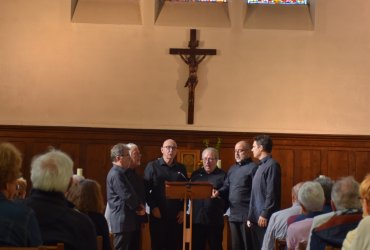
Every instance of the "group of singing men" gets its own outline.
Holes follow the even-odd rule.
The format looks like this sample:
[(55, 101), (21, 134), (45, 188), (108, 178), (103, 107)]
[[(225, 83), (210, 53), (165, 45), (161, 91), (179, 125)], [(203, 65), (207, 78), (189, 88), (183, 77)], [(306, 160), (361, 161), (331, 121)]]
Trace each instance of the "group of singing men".
[[(186, 167), (182, 164), (176, 161), (177, 145), (175, 141), (171, 139), (165, 140), (161, 148), (162, 157), (148, 163), (144, 171), (143, 183), (134, 169), (140, 165), (141, 154), (137, 146), (134, 151), (126, 144), (116, 144), (111, 150), (111, 157), (113, 165), (107, 176), (107, 197), (108, 223), (114, 236), (114, 249), (139, 250), (141, 224), (149, 217), (149, 225), (152, 250), (175, 250), (182, 249), (184, 214), (184, 204), (182, 199), (166, 199), (165, 188), (165, 181), (174, 181), (207, 182), (213, 185), (212, 193), (209, 198), (192, 200), (193, 213), (192, 242), (192, 250), (205, 250), (207, 243), (210, 250), (222, 250), (222, 245), (224, 222), (224, 215), (228, 208), (232, 250), (253, 249), (261, 249), (264, 236), (270, 216), (280, 209), (281, 183), (281, 171), (279, 163), (271, 157), (272, 146), (272, 139), (267, 135), (260, 135), (253, 138), (252, 145), (246, 141), (239, 141), (235, 146), (235, 162), (227, 172), (216, 166), (220, 155), (216, 148), (209, 147), (203, 150), (202, 155), (203, 166), (195, 171), (188, 177)], [(145, 214), (147, 205), (149, 216)]]

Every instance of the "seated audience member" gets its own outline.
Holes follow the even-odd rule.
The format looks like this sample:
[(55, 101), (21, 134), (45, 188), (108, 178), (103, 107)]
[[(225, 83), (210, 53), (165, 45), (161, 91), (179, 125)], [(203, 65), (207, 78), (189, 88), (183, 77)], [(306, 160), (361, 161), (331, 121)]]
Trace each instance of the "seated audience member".
[(72, 182), (71, 182), (69, 187), (65, 193), (65, 195), (68, 201), (68, 206), (72, 208), (75, 208), (75, 204), (78, 197), (77, 192), (77, 190), (81, 181), (85, 179), (83, 176), (79, 175), (73, 175), (72, 178)]
[[(321, 213), (327, 213), (332, 211), (331, 204), (331, 193), (332, 187), (334, 182), (329, 177), (322, 175), (320, 175), (320, 176), (314, 179), (314, 181), (319, 183), (323, 189), (325, 197), (325, 203), (323, 209)], [(288, 218), (287, 224), (288, 226), (294, 222), (296, 222), (302, 220), (306, 218), (306, 214), (296, 214), (298, 215), (294, 215)]]
[(287, 220), (290, 216), (302, 213), (301, 212), (301, 207), (298, 201), (298, 194), (300, 187), (304, 184), (301, 182), (297, 184), (292, 188), (292, 206), (289, 208), (273, 213), (271, 217), (265, 234), (263, 243), (262, 250), (274, 250), (274, 243), (275, 239), (285, 240), (287, 235)]
[(370, 236), (369, 232), (370, 224), (370, 216), (368, 216), (370, 213), (370, 175), (369, 173), (361, 183), (359, 190), (360, 198), (362, 206), (363, 214), (363, 218), (360, 222), (357, 228), (347, 233), (347, 235), (343, 243), (342, 249), (345, 250), (352, 249), (350, 250), (370, 249)]
[(53, 150), (42, 155), (35, 157), (31, 164), (31, 177), (32, 187), (29, 197), (25, 200), (26, 204), (35, 211), (39, 224), (43, 241), (45, 245), (51, 245), (60, 242), (65, 244), (65, 250), (96, 250), (97, 246), (96, 235), (94, 226), (89, 217), (67, 206), (67, 201), (64, 195), (72, 180), (73, 168), (73, 161), (68, 155), (58, 150)]
[(324, 175), (320, 175), (320, 176), (313, 180), (319, 183), (322, 187), (324, 191), (325, 198), (325, 202), (323, 210), (323, 213), (327, 213), (332, 211), (331, 200), (331, 193), (334, 182), (331, 178)]
[(324, 250), (327, 244), (328, 245), (340, 248), (347, 233), (357, 227), (358, 224), (362, 217), (361, 206), (358, 198), (359, 196), (359, 184), (351, 177), (344, 177), (336, 182), (333, 187), (331, 196), (333, 209), (334, 213), (328, 213), (323, 215), (318, 220), (321, 225), (312, 227), (311, 236), (309, 242), (309, 248), (315, 250)]
[(293, 223), (288, 227), (286, 240), (287, 242), (287, 249), (299, 249), (299, 242), (307, 242), (313, 218), (315, 216), (321, 213), (325, 202), (324, 192), (321, 186), (318, 182), (308, 181), (303, 184), (298, 193), (298, 200), (302, 208), (302, 213), (307, 217), (304, 219)]
[(80, 182), (76, 191), (76, 195), (77, 197), (75, 201), (76, 208), (81, 212), (87, 214), (95, 225), (96, 234), (103, 237), (103, 250), (110, 250), (109, 231), (107, 222), (103, 214), (104, 210), (104, 203), (100, 185), (96, 181), (89, 179), (85, 179)]
[(27, 181), (23, 178), (21, 177), (16, 180), (16, 192), (14, 196), (14, 199), (17, 200), (21, 199), (25, 199), (26, 195), (27, 185)]
[(34, 212), (30, 209), (22, 204), (15, 203), (11, 200), (16, 193), (17, 179), (20, 174), (21, 165), (22, 161), (20, 152), (11, 143), (0, 143), (0, 246), (15, 246), (22, 247), (42, 245), (42, 242), (39, 227)]

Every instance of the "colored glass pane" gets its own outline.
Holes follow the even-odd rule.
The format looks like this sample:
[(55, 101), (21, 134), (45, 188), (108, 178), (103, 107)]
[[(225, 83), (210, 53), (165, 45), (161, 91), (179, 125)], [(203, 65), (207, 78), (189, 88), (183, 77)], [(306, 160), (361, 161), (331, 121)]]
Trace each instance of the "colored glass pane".
[(225, 3), (229, 1), (226, 0), (168, 0), (166, 1), (177, 2), (225, 2)]
[(247, 0), (247, 3), (250, 4), (308, 4), (308, 0)]

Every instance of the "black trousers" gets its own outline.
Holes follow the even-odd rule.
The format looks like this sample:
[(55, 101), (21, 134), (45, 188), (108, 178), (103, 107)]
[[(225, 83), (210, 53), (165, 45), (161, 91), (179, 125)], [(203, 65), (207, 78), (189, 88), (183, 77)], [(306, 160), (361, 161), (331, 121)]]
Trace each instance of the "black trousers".
[(176, 219), (171, 220), (157, 219), (151, 216), (149, 224), (150, 229), (151, 241), (151, 250), (178, 250), (182, 249), (182, 224), (178, 224)]
[(260, 227), (256, 224), (252, 224), (251, 229), (251, 233), (253, 246), (253, 250), (260, 250), (262, 247), (264, 236), (267, 228), (265, 226), (264, 228)]
[(223, 232), (223, 225), (211, 225), (193, 224), (192, 235), (192, 249), (195, 250), (202, 250), (206, 249), (206, 243), (208, 243), (209, 247), (210, 250), (222, 250)]
[(251, 229), (247, 226), (245, 222), (229, 222), (231, 238), (232, 250), (252, 250), (253, 246), (251, 234)]
[(115, 250), (139, 250), (140, 242), (140, 230), (136, 230), (138, 231), (129, 232), (125, 232), (114, 234), (114, 242), (113, 240)]

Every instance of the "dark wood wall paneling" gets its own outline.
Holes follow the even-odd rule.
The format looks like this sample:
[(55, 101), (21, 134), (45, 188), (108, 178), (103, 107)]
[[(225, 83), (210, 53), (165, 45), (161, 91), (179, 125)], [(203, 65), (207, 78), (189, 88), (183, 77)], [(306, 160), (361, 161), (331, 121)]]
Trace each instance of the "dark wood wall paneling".
[[(83, 168), (85, 177), (94, 179), (100, 182), (105, 194), (105, 178), (111, 166), (109, 152), (111, 147), (118, 142), (132, 142), (137, 144), (141, 147), (142, 155), (142, 167), (138, 170), (141, 175), (147, 162), (161, 156), (160, 147), (165, 139), (171, 138), (176, 140), (180, 149), (199, 149), (199, 154), (204, 147), (202, 139), (210, 139), (212, 147), (215, 143), (218, 136), (222, 139), (220, 154), (222, 161), (222, 169), (227, 170), (234, 162), (234, 146), (237, 141), (244, 139), (251, 141), (257, 133), (227, 132), (213, 132), (178, 130), (121, 129), (93, 128), (67, 127), (16, 126), (0, 126), (0, 141), (8, 141), (14, 143), (20, 150), (24, 156), (23, 175), (29, 180), (30, 164), (33, 156), (47, 151), (50, 146), (63, 150), (71, 156), (75, 163), (75, 173), (77, 168)], [(322, 173), (335, 179), (352, 174), (359, 182), (370, 170), (370, 136), (313, 135), (281, 134), (270, 134), (274, 142), (273, 157), (280, 162), (282, 169), (282, 207), (288, 207), (291, 202), (290, 197), (291, 187), (298, 182), (313, 179)]]

